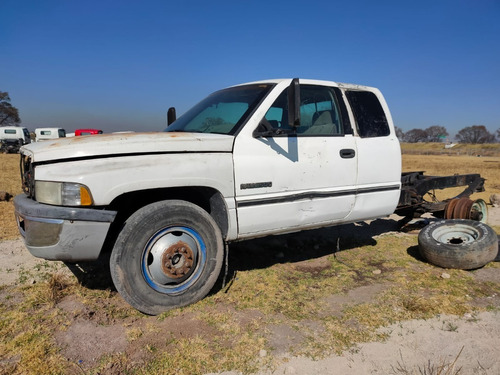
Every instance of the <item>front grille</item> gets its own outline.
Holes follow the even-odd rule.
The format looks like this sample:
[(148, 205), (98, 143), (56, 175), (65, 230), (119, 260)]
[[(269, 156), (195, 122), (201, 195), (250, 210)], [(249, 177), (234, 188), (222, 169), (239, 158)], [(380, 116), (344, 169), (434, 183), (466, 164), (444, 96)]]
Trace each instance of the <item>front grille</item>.
[(20, 168), (22, 184), (23, 191), (31, 198), (34, 198), (34, 170), (33, 165), (31, 161), (31, 157), (27, 155), (21, 153), (20, 164)]

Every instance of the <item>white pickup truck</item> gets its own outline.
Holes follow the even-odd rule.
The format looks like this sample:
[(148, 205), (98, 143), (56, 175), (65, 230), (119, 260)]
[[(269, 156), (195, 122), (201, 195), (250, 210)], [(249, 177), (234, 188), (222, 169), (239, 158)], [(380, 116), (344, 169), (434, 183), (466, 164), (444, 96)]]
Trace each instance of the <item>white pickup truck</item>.
[(25, 194), (15, 197), (16, 217), (27, 247), (35, 257), (72, 262), (95, 260), (107, 249), (111, 249), (110, 262), (111, 274), (116, 288), (125, 300), (140, 311), (153, 314), (201, 300), (210, 290), (219, 277), (227, 242), (381, 217), (394, 213), (401, 193), (401, 164), (400, 147), (387, 104), (378, 89), (358, 85), (312, 80), (282, 79), (249, 83), (223, 89), (212, 94), (177, 119), (174, 110), (169, 110), (169, 124), (164, 132), (107, 134), (96, 136), (64, 138), (26, 145), (21, 150), (21, 170)]

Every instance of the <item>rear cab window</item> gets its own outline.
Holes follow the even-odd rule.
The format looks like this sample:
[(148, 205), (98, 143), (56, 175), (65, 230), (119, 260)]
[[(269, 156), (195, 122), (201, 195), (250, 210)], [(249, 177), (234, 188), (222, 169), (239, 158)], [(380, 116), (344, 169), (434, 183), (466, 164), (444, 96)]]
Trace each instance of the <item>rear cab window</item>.
[(348, 89), (345, 93), (353, 112), (359, 136), (363, 138), (377, 137), (381, 137), (390, 135), (390, 128), (384, 111), (377, 97), (373, 92), (367, 91), (349, 91)]

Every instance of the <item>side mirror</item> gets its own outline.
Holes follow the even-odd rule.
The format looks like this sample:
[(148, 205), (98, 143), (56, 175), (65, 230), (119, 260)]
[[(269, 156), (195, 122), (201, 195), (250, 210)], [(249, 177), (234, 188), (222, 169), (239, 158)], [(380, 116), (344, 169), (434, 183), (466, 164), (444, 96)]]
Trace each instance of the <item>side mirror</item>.
[(167, 126), (175, 122), (176, 118), (176, 111), (175, 107), (171, 107), (168, 109), (167, 116)]
[(266, 118), (263, 118), (256, 129), (254, 131), (252, 135), (256, 138), (273, 136), (274, 134), (273, 128)]
[(259, 124), (252, 134), (254, 138), (268, 137), (279, 136), (285, 134), (290, 134), (291, 132), (292, 131), (273, 127), (269, 121), (264, 117)]
[(289, 125), (293, 128), (300, 126), (300, 89), (299, 78), (294, 78), (291, 83), (288, 89), (288, 121)]

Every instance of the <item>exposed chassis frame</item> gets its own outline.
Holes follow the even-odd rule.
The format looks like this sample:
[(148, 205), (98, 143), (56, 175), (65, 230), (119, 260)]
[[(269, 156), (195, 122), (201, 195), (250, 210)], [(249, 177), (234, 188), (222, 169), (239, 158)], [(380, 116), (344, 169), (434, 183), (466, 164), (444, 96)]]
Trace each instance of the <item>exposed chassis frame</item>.
[[(423, 171), (409, 172), (402, 173), (401, 181), (402, 185), (400, 199), (397, 207), (395, 213), (401, 216), (410, 217), (419, 217), (425, 213), (431, 213), (437, 217), (444, 217), (444, 213), (446, 206), (451, 199), (467, 198), (472, 194), (476, 192), (483, 192), (485, 179), (478, 174), (472, 174), (445, 176), (425, 176)], [(440, 201), (431, 202), (424, 200), (424, 196), (431, 191), (436, 190), (461, 186), (467, 186), (464, 191), (456, 196)]]

